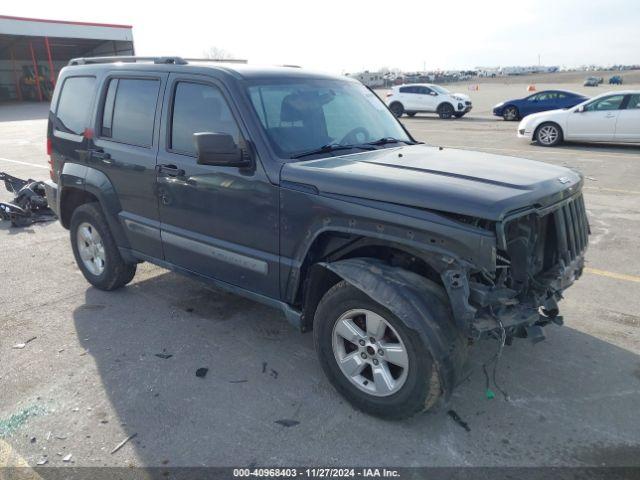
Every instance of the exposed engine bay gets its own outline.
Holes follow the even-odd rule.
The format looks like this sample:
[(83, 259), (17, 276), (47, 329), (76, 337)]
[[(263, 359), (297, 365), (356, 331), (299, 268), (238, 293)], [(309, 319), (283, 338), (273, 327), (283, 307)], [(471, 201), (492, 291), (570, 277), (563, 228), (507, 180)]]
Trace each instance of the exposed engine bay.
[(507, 336), (529, 337), (536, 342), (545, 338), (540, 327), (552, 322), (562, 324), (557, 303), (562, 297), (562, 291), (581, 276), (584, 265), (584, 256), (590, 232), (583, 199), (580, 194), (563, 202), (550, 211), (541, 214), (533, 211), (514, 216), (503, 223), (498, 234), (498, 249), (496, 253), (496, 272), (492, 275), (484, 272), (470, 283), (470, 303), (479, 310), (472, 327), (473, 337), (498, 328), (507, 330)]

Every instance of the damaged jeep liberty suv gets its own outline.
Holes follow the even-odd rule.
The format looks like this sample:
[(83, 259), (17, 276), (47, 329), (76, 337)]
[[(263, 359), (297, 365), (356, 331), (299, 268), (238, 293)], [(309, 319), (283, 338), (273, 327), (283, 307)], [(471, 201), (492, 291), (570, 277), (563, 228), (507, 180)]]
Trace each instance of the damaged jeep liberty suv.
[(313, 331), (319, 361), (332, 385), (357, 408), (380, 417), (401, 418), (431, 408), (440, 398), (447, 399), (464, 374), (469, 345), (483, 337), (500, 338), (501, 346), (515, 337), (543, 338), (542, 325), (562, 322), (557, 303), (566, 289), (582, 274), (589, 230), (582, 194), (583, 177), (569, 169), (528, 160), (424, 145), (411, 135), (373, 92), (353, 79), (313, 73), (294, 67), (257, 68), (252, 65), (185, 60), (179, 57), (74, 59), (61, 71), (52, 100), (47, 133), (51, 170), (46, 196), (69, 234), (77, 264), (89, 283), (102, 290), (118, 289), (133, 280), (137, 263), (147, 261), (281, 309), (289, 322), (302, 331)]

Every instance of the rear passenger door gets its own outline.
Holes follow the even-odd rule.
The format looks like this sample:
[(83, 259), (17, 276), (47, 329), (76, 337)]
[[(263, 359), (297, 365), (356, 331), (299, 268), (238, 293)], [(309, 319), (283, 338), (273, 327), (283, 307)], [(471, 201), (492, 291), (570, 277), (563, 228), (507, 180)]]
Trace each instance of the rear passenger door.
[(401, 102), (403, 105), (405, 111), (414, 111), (419, 109), (418, 97), (417, 93), (418, 87), (414, 86), (403, 86), (399, 88)]
[(203, 165), (197, 163), (193, 134), (199, 132), (227, 133), (233, 137), (237, 145), (242, 145), (248, 138), (237, 111), (221, 84), (207, 76), (171, 74), (166, 96), (162, 126), (162, 142), (158, 156), (158, 193), (164, 255), (166, 261), (193, 272), (273, 298), (279, 298), (278, 203), (278, 190), (268, 180), (258, 158), (253, 168)]
[(616, 125), (615, 141), (622, 142), (640, 142), (640, 94), (633, 94), (628, 96), (625, 108), (620, 110)]
[(118, 72), (109, 74), (103, 84), (98, 113), (98, 124), (94, 134), (94, 147), (87, 160), (91, 166), (103, 172), (109, 179), (117, 194), (121, 209), (119, 215), (132, 249), (155, 258), (162, 258), (157, 197), (155, 189), (156, 179), (155, 171), (162, 96), (168, 75), (163, 73)]

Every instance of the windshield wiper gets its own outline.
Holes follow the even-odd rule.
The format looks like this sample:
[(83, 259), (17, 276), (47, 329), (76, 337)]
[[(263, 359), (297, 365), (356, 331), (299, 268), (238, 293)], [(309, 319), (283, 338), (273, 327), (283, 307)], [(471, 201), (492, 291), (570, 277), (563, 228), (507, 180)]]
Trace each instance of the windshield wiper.
[(415, 142), (414, 142), (402, 140), (397, 139), (393, 137), (383, 137), (379, 139), (371, 142), (367, 142), (365, 145), (381, 146), (393, 143), (406, 143), (404, 144), (413, 145), (417, 143)]
[(289, 158), (294, 159), (298, 159), (307, 156), (318, 154), (327, 153), (340, 150), (358, 149), (365, 150), (371, 150), (375, 149), (367, 144), (357, 145), (328, 144), (315, 149), (304, 152), (294, 155)]

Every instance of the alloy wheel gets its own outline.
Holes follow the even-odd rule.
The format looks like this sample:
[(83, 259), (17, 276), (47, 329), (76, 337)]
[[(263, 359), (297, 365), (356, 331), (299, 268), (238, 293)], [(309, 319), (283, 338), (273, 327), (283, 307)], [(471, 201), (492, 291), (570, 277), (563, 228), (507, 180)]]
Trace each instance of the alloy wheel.
[(406, 381), (409, 364), (409, 356), (404, 342), (386, 319), (372, 311), (364, 309), (354, 309), (346, 312), (339, 318), (333, 328), (332, 343), (334, 356), (343, 375), (359, 389), (369, 394), (380, 397), (392, 395), (400, 390)]
[(104, 245), (101, 237), (97, 230), (89, 222), (83, 222), (78, 226), (77, 233), (77, 240), (78, 252), (85, 267), (92, 275), (99, 276), (104, 272), (106, 264), (106, 257)]
[(554, 144), (557, 140), (559, 136), (559, 132), (556, 126), (550, 125), (545, 125), (540, 128), (538, 132), (537, 138), (539, 142), (545, 145), (550, 145)]

